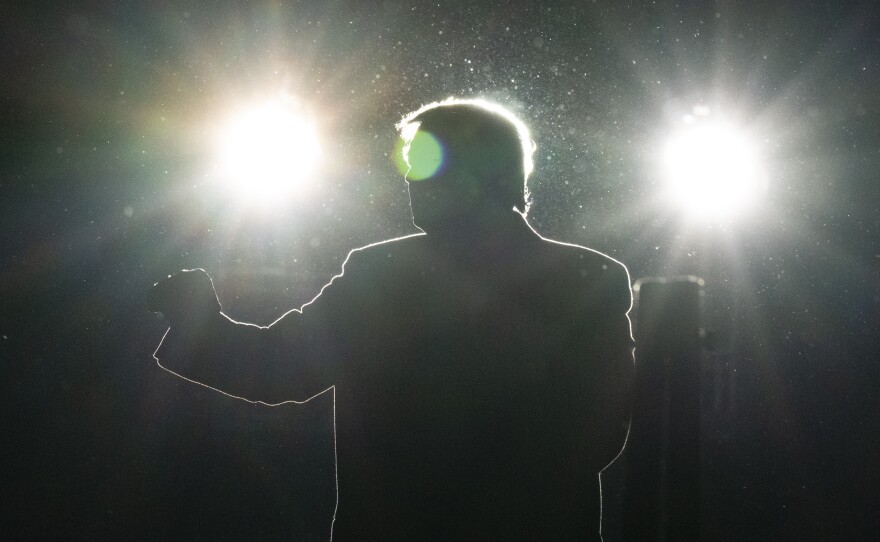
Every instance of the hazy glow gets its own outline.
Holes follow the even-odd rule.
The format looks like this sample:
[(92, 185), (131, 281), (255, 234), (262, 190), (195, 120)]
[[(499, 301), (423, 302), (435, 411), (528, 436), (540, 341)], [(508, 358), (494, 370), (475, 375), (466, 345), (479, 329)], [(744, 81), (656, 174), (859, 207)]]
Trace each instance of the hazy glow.
[(673, 204), (682, 208), (691, 217), (712, 220), (724, 220), (743, 212), (756, 203), (764, 188), (763, 172), (755, 146), (746, 133), (730, 124), (719, 122), (712, 122), (708, 119), (695, 122), (694, 117), (688, 116), (684, 122), (689, 125), (670, 139), (665, 147), (664, 160), (668, 185), (668, 196)]
[(219, 138), (218, 174), (234, 194), (249, 201), (272, 202), (299, 193), (308, 186), (320, 155), (320, 149), (314, 126), (291, 105), (278, 100), (242, 110), (232, 117), (224, 127)]

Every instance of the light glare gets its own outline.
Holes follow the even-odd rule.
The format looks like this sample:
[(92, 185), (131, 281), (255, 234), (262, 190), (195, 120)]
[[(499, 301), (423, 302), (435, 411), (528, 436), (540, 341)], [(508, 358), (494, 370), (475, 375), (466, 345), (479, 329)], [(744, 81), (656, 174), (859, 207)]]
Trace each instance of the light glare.
[(667, 172), (669, 196), (674, 204), (682, 207), (690, 216), (702, 219), (723, 220), (743, 212), (755, 203), (763, 189), (762, 173), (756, 150), (746, 134), (730, 125), (718, 123), (690, 127), (674, 136), (667, 145), (664, 156)]
[(242, 111), (231, 119), (221, 134), (220, 143), (219, 174), (233, 194), (247, 200), (265, 203), (281, 200), (306, 188), (317, 163), (320, 150), (313, 125), (286, 103), (269, 103)]

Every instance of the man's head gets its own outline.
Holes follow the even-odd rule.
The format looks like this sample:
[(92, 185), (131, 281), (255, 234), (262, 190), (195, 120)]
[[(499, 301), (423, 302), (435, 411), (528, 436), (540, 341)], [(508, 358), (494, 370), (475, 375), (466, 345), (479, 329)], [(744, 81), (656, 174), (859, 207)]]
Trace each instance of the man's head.
[(469, 222), (475, 218), (499, 212), (510, 212), (515, 209), (525, 216), (529, 206), (527, 179), (532, 170), (534, 145), (524, 124), (512, 114), (500, 106), (479, 100), (462, 100), (450, 99), (425, 106), (405, 117), (397, 126), (404, 140), (403, 157), (409, 168), (407, 175), (414, 219), (417, 225), (424, 229)]

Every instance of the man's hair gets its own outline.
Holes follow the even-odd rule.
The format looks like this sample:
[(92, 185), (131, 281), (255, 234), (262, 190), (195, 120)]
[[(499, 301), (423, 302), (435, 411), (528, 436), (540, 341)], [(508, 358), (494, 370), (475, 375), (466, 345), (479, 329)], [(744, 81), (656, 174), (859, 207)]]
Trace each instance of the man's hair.
[(404, 141), (403, 157), (409, 164), (408, 151), (417, 131), (422, 130), (430, 133), (441, 142), (446, 154), (447, 167), (453, 171), (457, 169), (470, 171), (485, 181), (496, 181), (497, 186), (488, 186), (488, 190), (495, 190), (500, 203), (514, 207), (523, 215), (527, 213), (531, 204), (528, 186), (528, 178), (533, 169), (533, 156), (535, 145), (525, 124), (509, 111), (500, 105), (478, 99), (449, 99), (428, 104), (406, 115), (396, 126)]

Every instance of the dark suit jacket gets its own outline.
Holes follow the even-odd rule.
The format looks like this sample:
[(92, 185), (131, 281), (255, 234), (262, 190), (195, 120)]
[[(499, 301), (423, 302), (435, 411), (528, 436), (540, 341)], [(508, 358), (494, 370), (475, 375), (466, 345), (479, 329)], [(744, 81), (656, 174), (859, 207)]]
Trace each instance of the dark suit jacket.
[(190, 330), (171, 329), (156, 355), (163, 366), (187, 378), (238, 397), (272, 403), (304, 400), (335, 386), (338, 499), (333, 540), (598, 540), (600, 509), (598, 472), (619, 454), (627, 434), (633, 365), (629, 312), (632, 300), (626, 267), (591, 249), (545, 240), (524, 224), (506, 238), (479, 246), (446, 242), (422, 234), (376, 244), (350, 252), (342, 270), (313, 301), (265, 328), (237, 323), (223, 316)]

